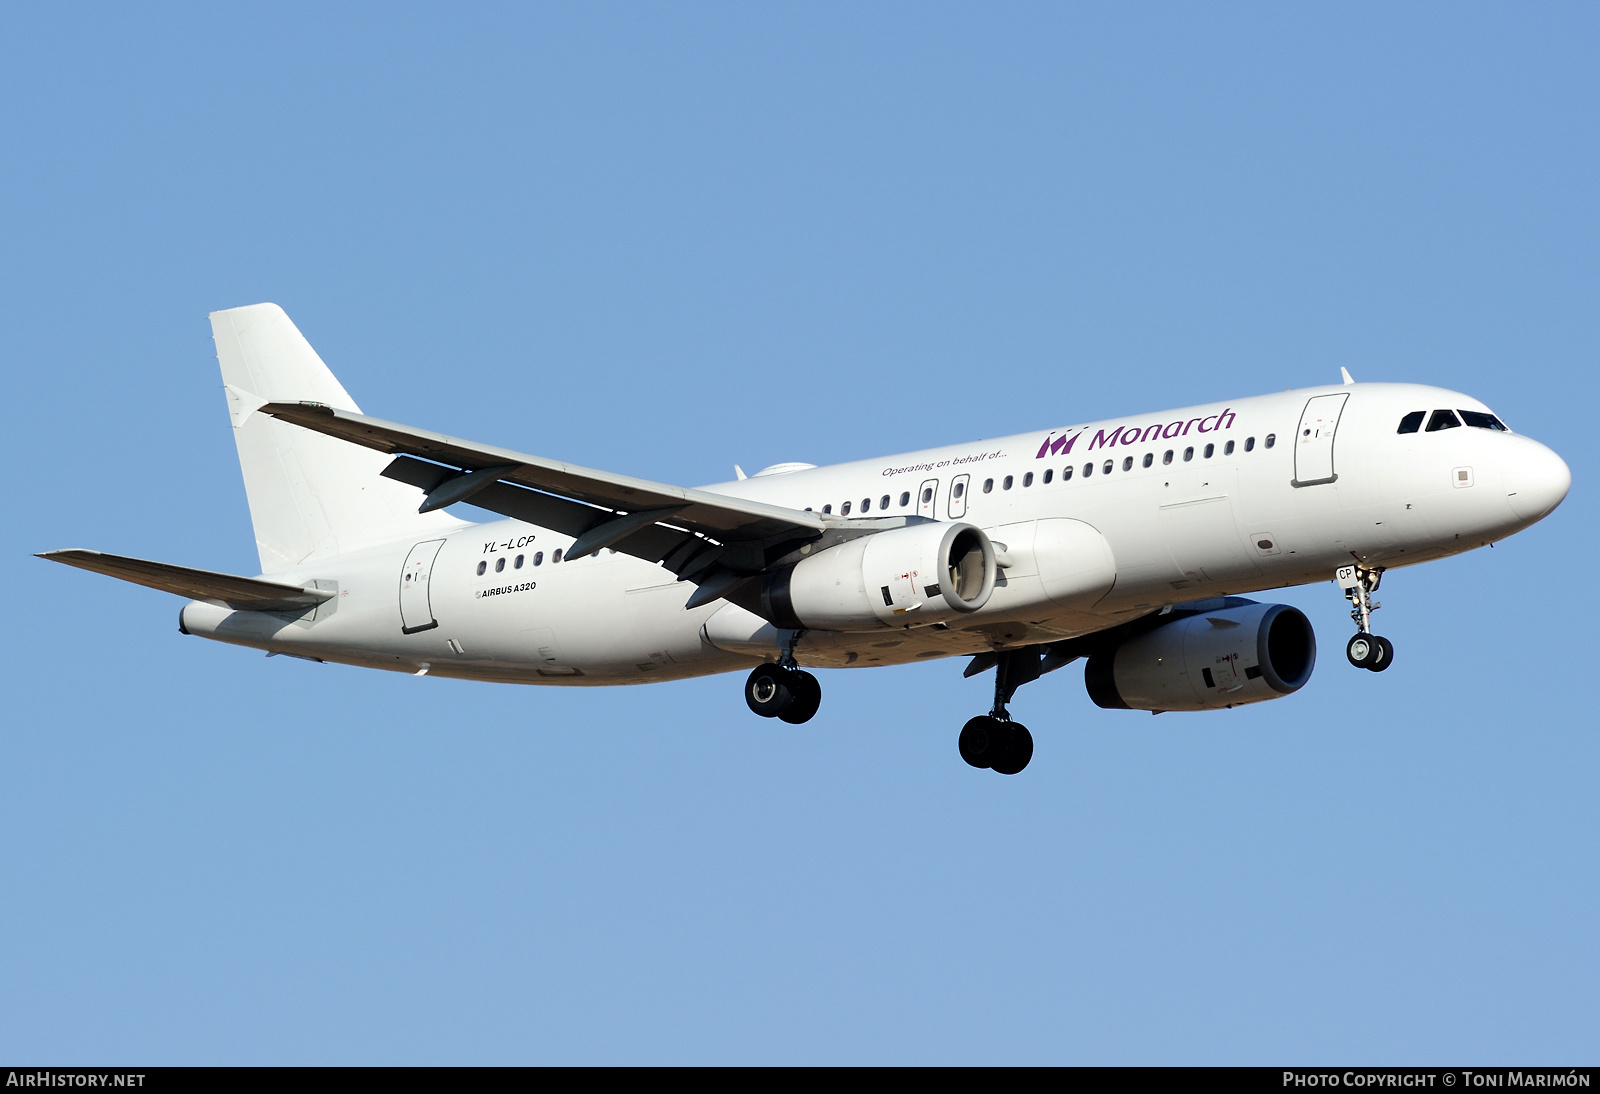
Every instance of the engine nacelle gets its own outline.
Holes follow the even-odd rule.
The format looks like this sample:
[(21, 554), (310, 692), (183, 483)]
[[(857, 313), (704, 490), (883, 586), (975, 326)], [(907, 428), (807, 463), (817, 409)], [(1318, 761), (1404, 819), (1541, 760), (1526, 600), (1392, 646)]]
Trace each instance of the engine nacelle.
[(1092, 701), (1104, 708), (1168, 711), (1217, 709), (1278, 698), (1298, 690), (1310, 679), (1317, 650), (1313, 628), (1303, 612), (1285, 604), (1236, 603), (1232, 606), (1183, 616), (1089, 658), (1084, 679)]
[(995, 550), (985, 533), (971, 524), (928, 522), (863, 536), (816, 553), (766, 579), (761, 592), (765, 617), (783, 627), (825, 630), (861, 630), (881, 627), (909, 627), (946, 621), (981, 609), (989, 600), (996, 582)]

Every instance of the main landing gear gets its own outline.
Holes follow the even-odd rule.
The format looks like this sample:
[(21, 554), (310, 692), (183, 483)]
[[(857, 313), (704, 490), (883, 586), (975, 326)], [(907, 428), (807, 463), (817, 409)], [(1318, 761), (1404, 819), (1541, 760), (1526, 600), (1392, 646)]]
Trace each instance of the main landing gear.
[(811, 719), (819, 709), (822, 695), (820, 684), (813, 675), (799, 668), (793, 657), (793, 647), (801, 634), (796, 631), (785, 648), (778, 663), (760, 665), (748, 676), (745, 691), (747, 703), (753, 712), (764, 717), (774, 717), (791, 724), (801, 724)]
[(782, 665), (764, 664), (752, 671), (746, 682), (745, 697), (751, 710), (762, 717), (775, 717), (790, 724), (801, 724), (813, 717), (819, 708), (821, 700), (821, 686), (813, 675), (797, 668), (786, 668)]
[(1359, 632), (1347, 642), (1346, 657), (1353, 666), (1377, 672), (1386, 670), (1392, 663), (1395, 649), (1389, 640), (1371, 633), (1370, 614), (1382, 606), (1371, 598), (1381, 583), (1382, 570), (1353, 565), (1339, 568), (1336, 577), (1345, 595), (1352, 605), (1351, 616)]
[(1006, 707), (1018, 687), (1040, 676), (1040, 653), (1037, 647), (1028, 648), (1000, 653), (997, 666), (994, 706), (989, 714), (970, 719), (959, 734), (958, 745), (962, 758), (973, 767), (991, 769), (1001, 774), (1012, 775), (1021, 772), (1031, 760), (1034, 749), (1033, 737), (1027, 727), (1011, 719)]

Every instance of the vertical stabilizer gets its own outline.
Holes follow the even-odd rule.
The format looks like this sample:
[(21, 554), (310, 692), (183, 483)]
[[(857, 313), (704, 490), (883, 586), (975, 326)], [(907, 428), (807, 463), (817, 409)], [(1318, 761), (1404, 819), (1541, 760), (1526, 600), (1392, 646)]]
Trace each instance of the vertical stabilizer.
[(304, 562), (388, 541), (435, 536), (461, 527), (465, 523), (443, 512), (417, 514), (418, 490), (380, 476), (389, 456), (285, 423), (254, 412), (267, 402), (312, 400), (359, 413), (359, 408), (280, 307), (267, 303), (215, 312), (210, 316), (263, 573), (282, 570)]

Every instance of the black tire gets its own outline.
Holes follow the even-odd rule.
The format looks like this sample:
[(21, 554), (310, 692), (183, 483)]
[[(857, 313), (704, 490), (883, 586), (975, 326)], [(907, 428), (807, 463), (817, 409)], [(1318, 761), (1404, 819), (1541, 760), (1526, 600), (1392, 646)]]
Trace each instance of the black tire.
[(978, 716), (969, 720), (962, 729), (958, 741), (959, 750), (963, 760), (973, 767), (981, 769), (991, 767), (995, 759), (1003, 754), (1007, 741), (1006, 724), (990, 716)]
[(1034, 746), (1031, 734), (1027, 727), (1019, 723), (1011, 723), (1007, 727), (1010, 731), (1008, 745), (1003, 755), (991, 765), (993, 770), (1004, 775), (1013, 775), (1021, 772), (1029, 763), (1033, 754)]
[(798, 670), (791, 673), (789, 685), (793, 696), (793, 702), (787, 709), (780, 712), (777, 716), (786, 723), (795, 724), (802, 724), (810, 720), (818, 711), (822, 697), (820, 684), (814, 676), (808, 672)]
[(1355, 668), (1372, 669), (1374, 665), (1382, 656), (1382, 640), (1373, 635), (1358, 632), (1347, 642), (1346, 653), (1347, 659)]
[(1374, 636), (1374, 642), (1379, 646), (1379, 654), (1372, 664), (1367, 666), (1371, 671), (1378, 672), (1386, 670), (1393, 663), (1394, 649), (1392, 643), (1386, 638)]
[(763, 717), (779, 717), (794, 703), (794, 693), (791, 686), (790, 674), (775, 664), (764, 664), (755, 668), (747, 679), (745, 690), (746, 701), (751, 711)]

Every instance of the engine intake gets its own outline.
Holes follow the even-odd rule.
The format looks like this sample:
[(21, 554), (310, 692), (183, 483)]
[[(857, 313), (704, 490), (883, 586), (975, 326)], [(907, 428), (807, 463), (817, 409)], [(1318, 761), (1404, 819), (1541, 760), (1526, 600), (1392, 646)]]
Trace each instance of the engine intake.
[(872, 534), (823, 550), (767, 578), (761, 590), (763, 615), (780, 627), (828, 630), (860, 630), (881, 627), (909, 627), (946, 621), (981, 609), (989, 600), (996, 582), (995, 550), (985, 533), (971, 524), (928, 522)]
[(1235, 601), (1234, 606), (1188, 614), (1091, 656), (1085, 670), (1085, 683), (1091, 699), (1102, 708), (1164, 711), (1217, 709), (1278, 698), (1297, 691), (1309, 680), (1315, 664), (1316, 648), (1314, 630), (1305, 615), (1293, 606)]

